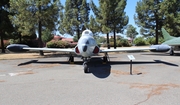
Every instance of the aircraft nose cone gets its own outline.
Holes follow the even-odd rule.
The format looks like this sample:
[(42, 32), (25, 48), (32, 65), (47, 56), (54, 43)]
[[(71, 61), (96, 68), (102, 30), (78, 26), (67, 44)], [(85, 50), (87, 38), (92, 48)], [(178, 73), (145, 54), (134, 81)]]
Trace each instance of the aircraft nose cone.
[(87, 46), (85, 46), (87, 45), (83, 46), (82, 50), (83, 48), (83, 52), (86, 52), (87, 50)]

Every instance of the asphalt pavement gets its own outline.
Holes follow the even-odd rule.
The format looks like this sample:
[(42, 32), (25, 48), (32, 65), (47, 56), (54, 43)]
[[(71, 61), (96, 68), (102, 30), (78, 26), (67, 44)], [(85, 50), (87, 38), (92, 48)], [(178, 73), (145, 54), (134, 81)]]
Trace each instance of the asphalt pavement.
[[(133, 53), (113, 53), (109, 54), (110, 62), (106, 64), (102, 64), (101, 56), (96, 56), (92, 58), (89, 64), (90, 73), (85, 74), (83, 70), (82, 61), (80, 57), (75, 57), (75, 64), (68, 64), (66, 56), (51, 56), (44, 58), (12, 59), (14, 60), (0, 60), (0, 105), (179, 105), (180, 101), (180, 57), (178, 54), (174, 56), (169, 56), (171, 55), (163, 53), (141, 52), (135, 52)], [(130, 61), (127, 55), (132, 55), (136, 58), (132, 62), (132, 75), (130, 75)]]

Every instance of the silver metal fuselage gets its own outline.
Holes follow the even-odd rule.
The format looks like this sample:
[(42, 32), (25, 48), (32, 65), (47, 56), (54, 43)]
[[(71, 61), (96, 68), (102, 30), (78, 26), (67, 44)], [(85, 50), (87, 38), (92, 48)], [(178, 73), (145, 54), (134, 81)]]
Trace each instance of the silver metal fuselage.
[[(77, 46), (76, 45), (75, 50), (76, 54), (81, 55), (83, 57), (89, 57), (94, 55), (95, 54), (99, 53), (99, 47), (97, 45), (96, 41), (93, 37), (93, 35), (91, 31), (90, 30), (86, 30), (84, 31), (83, 31), (82, 35), (79, 40)], [(76, 49), (78, 49), (79, 53), (77, 53)]]

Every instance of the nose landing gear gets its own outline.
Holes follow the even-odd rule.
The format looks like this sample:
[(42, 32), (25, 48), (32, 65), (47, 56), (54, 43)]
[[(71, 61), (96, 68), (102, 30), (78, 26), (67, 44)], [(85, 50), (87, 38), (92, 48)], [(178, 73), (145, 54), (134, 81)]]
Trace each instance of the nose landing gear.
[(89, 73), (89, 69), (87, 63), (85, 62), (83, 63), (84, 69), (84, 73)]
[(83, 62), (84, 69), (84, 73), (90, 73), (88, 65), (88, 61), (89, 62), (87, 57), (85, 58), (83, 58), (84, 64)]

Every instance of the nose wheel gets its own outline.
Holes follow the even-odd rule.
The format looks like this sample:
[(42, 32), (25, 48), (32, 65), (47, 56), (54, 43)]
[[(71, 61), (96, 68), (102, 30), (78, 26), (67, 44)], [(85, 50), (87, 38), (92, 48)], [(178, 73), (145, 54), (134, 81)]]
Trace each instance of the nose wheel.
[(88, 59), (87, 58), (83, 58), (84, 62), (83, 64), (84, 68), (84, 73), (89, 73), (90, 72), (88, 66)]
[(84, 65), (84, 73), (89, 73), (89, 69), (87, 63), (84, 62), (83, 67)]

